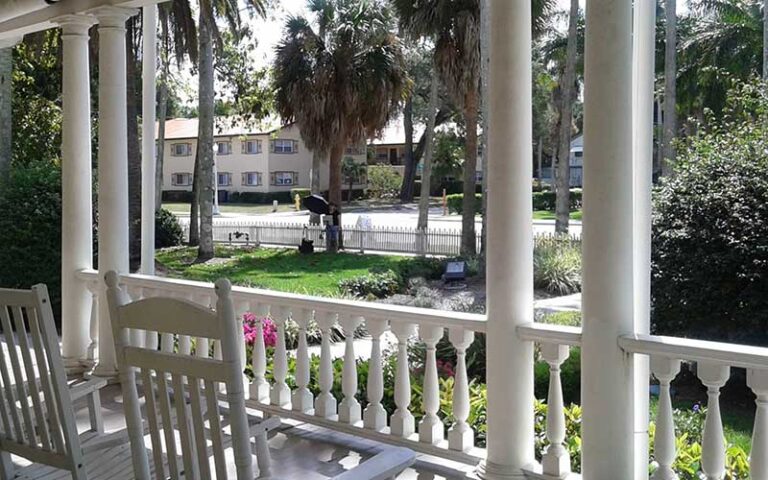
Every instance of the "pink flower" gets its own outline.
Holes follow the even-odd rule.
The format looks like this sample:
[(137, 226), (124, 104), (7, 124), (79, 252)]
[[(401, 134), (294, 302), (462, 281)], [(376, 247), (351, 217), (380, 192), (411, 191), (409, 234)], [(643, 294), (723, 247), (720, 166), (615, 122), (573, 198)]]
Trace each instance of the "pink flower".
[[(243, 316), (243, 327), (245, 340), (248, 345), (253, 345), (258, 337), (258, 327), (259, 319), (251, 312), (246, 312)], [(274, 323), (267, 317), (263, 317), (260, 322), (262, 327), (262, 331), (265, 347), (275, 347), (277, 340), (277, 329)]]
[(436, 366), (439, 374), (444, 375), (448, 377), (452, 377), (456, 374), (450, 361), (446, 361), (438, 359), (436, 362)]

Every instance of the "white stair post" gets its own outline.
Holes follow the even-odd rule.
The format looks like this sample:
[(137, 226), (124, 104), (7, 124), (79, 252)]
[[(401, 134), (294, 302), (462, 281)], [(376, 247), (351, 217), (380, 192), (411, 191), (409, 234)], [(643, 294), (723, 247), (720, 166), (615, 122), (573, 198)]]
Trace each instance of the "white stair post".
[(381, 431), (387, 427), (387, 413), (381, 403), (384, 388), (381, 349), (381, 337), (387, 329), (387, 320), (376, 318), (366, 318), (366, 326), (372, 340), (371, 347), (371, 354), (369, 362), (369, 370), (367, 382), (367, 395), (368, 405), (363, 412), (364, 427), (376, 431)]
[[(103, 6), (90, 11), (99, 21), (99, 147), (98, 170), (99, 245), (98, 260), (99, 272), (102, 277), (107, 271), (114, 270), (121, 274), (129, 272), (128, 164), (127, 149), (127, 96), (125, 24), (130, 17), (136, 14), (136, 10), (110, 6)], [(103, 377), (117, 377), (117, 366), (112, 332), (104, 286), (99, 303), (99, 358), (94, 370), (95, 375)]]
[(63, 54), (62, 131), (62, 306), (62, 352), (66, 368), (79, 368), (81, 361), (87, 357), (92, 300), (87, 284), (76, 278), (77, 270), (93, 268), (92, 227), (93, 220), (92, 209), (91, 112), (88, 36), (89, 28), (95, 23), (95, 19), (87, 15), (71, 15), (55, 20), (62, 28)]
[(676, 455), (676, 442), (674, 421), (670, 390), (670, 383), (676, 376), (680, 369), (680, 360), (669, 359), (662, 357), (652, 357), (650, 363), (652, 373), (658, 379), (660, 388), (656, 424), (656, 429), (654, 441), (654, 457), (659, 466), (652, 476), (652, 480), (676, 480), (678, 477), (672, 468)]
[(396, 336), (398, 341), (398, 345), (396, 371), (394, 390), (396, 409), (391, 418), (390, 427), (392, 435), (403, 437), (407, 438), (415, 432), (415, 419), (409, 409), (411, 400), (410, 372), (408, 358), (408, 342), (410, 338), (416, 334), (416, 326), (412, 324), (402, 323), (394, 323), (391, 327), (392, 331)]
[(747, 383), (756, 396), (756, 409), (750, 457), (750, 475), (753, 480), (768, 480), (768, 370), (761, 370), (747, 369)]
[(437, 444), (444, 440), (444, 424), (437, 415), (440, 404), (440, 396), (436, 358), (436, 345), (443, 336), (443, 326), (424, 326), (419, 327), (419, 333), (426, 346), (426, 353), (423, 392), (424, 415), (418, 425), (419, 439), (423, 443)]
[(546, 434), (549, 444), (542, 457), (542, 470), (545, 475), (550, 475), (556, 478), (562, 478), (570, 474), (570, 456), (564, 445), (566, 430), (560, 368), (562, 364), (569, 356), (569, 347), (565, 345), (549, 344), (541, 344), (541, 357), (548, 363), (550, 372), (548, 398), (548, 407), (546, 421)]
[(341, 319), (341, 324), (344, 330), (345, 338), (345, 352), (342, 376), (342, 389), (344, 397), (339, 406), (339, 422), (355, 425), (360, 422), (362, 418), (361, 406), (356, 397), (358, 382), (356, 358), (354, 348), (354, 335), (356, 330), (363, 320), (363, 318), (359, 316), (344, 315)]
[(720, 390), (727, 381), (730, 375), (730, 366), (705, 362), (699, 362), (697, 366), (697, 376), (707, 388), (708, 403), (702, 441), (702, 449), (701, 464), (702, 470), (708, 480), (721, 480), (725, 472), (726, 449), (723, 427), (721, 418), (719, 400)]
[(489, 94), (488, 166), (487, 239), (487, 269), (486, 273), (488, 322), (487, 327), (487, 458), (478, 468), (479, 477), (487, 480), (523, 478), (524, 470), (535, 465), (534, 444), (533, 343), (519, 338), (516, 333), (516, 326), (533, 322), (533, 244), (531, 187), (533, 150), (532, 145), (532, 118), (531, 3), (526, 1), (491, 1), (490, 5)]

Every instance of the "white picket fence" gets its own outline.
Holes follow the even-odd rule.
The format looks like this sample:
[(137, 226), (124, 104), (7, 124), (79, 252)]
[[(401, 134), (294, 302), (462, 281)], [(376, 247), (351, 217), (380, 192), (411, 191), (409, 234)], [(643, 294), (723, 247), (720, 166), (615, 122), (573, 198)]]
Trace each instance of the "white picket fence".
[[(433, 255), (460, 256), (461, 244), (461, 230), (453, 229), (428, 229), (424, 231), (407, 227), (380, 227), (362, 228), (352, 225), (342, 227), (344, 250), (371, 251)], [(213, 228), (214, 242), (235, 245), (265, 245), (297, 247), (304, 238), (313, 241), (316, 249), (325, 249), (325, 228), (321, 226), (281, 222), (227, 221), (214, 223)], [(180, 219), (185, 241), (189, 239), (189, 219)], [(476, 249), (481, 251), (481, 235), (479, 231), (476, 236)], [(554, 236), (545, 234), (537, 237), (539, 239)], [(571, 236), (571, 241), (580, 241), (579, 237)]]

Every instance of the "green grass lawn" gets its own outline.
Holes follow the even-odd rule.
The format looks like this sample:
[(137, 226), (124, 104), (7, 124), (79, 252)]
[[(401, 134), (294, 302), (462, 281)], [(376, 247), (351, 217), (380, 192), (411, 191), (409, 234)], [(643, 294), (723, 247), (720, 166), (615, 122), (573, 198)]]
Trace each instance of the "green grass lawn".
[[(544, 210), (535, 210), (533, 213), (534, 220), (555, 220), (556, 217), (555, 212)], [(582, 210), (578, 210), (570, 213), (570, 219), (575, 220), (582, 220)]]
[(268, 248), (248, 250), (234, 247), (216, 246), (216, 257), (228, 260), (204, 264), (195, 264), (196, 248), (183, 247), (161, 250), (157, 254), (157, 260), (167, 268), (169, 276), (188, 279), (212, 282), (219, 278), (225, 277), (238, 285), (319, 296), (339, 296), (338, 282), (342, 280), (366, 274), (372, 269), (381, 270), (391, 269), (397, 271), (402, 262), (408, 262), (411, 258), (386, 255), (370, 255), (349, 253), (327, 254), (322, 252), (304, 256), (294, 249), (278, 249)]

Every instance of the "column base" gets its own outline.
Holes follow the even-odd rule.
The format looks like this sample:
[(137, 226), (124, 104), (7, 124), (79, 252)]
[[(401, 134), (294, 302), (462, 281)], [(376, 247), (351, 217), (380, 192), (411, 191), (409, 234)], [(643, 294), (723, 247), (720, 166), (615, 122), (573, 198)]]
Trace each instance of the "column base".
[(84, 378), (88, 379), (89, 378), (98, 377), (107, 380), (108, 384), (114, 384), (120, 382), (119, 377), (119, 372), (116, 368), (110, 367), (100, 364), (96, 364), (93, 369), (89, 371), (84, 374)]
[(480, 480), (521, 480), (529, 478), (523, 470), (514, 468), (506, 465), (495, 464), (495, 463), (484, 460), (479, 463), (475, 472)]
[(87, 372), (93, 368), (93, 364), (87, 364), (83, 359), (74, 357), (64, 357), (63, 362), (67, 375), (74, 375), (83, 374)]

